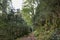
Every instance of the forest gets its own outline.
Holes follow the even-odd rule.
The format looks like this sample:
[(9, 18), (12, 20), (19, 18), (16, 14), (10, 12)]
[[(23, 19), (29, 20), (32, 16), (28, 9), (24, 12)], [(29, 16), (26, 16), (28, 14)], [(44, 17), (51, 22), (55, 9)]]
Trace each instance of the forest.
[[(23, 4), (21, 9), (17, 8), (19, 9), (15, 9), (12, 4), (12, 0), (0, 0), (0, 40), (60, 40), (60, 0), (23, 0), (23, 3), (21, 4)], [(15, 7), (17, 5), (16, 3)], [(18, 5), (17, 7), (19, 7)]]

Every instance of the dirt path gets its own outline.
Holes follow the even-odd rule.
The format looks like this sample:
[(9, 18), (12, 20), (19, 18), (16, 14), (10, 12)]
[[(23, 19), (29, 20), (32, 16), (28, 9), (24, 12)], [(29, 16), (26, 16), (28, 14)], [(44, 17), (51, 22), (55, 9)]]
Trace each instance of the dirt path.
[(21, 38), (17, 38), (17, 40), (36, 40), (36, 39), (33, 33), (31, 33), (27, 36), (25, 36)]

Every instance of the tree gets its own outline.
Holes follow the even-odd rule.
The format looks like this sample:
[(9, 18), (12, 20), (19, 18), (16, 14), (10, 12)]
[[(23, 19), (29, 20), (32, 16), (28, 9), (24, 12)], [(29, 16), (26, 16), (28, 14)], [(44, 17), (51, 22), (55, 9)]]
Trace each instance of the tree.
[[(35, 30), (38, 31), (38, 34), (37, 35), (39, 35), (39, 37), (38, 38), (41, 38), (41, 39), (38, 40), (49, 40), (50, 37), (51, 37), (51, 35), (53, 35), (54, 32), (55, 32), (55, 30), (59, 28), (59, 26), (56, 26), (60, 24), (57, 23), (58, 20), (60, 20), (59, 18), (59, 8), (60, 8), (60, 6), (59, 6), (60, 3), (59, 3), (60, 1), (58, 0), (56, 1), (56, 0), (39, 0), (40, 4), (38, 4), (37, 8), (36, 8), (36, 14), (34, 15), (34, 18), (33, 18), (34, 22), (33, 22), (35, 27), (37, 28)], [(41, 35), (39, 35), (40, 33)], [(55, 14), (55, 13), (57, 13)], [(49, 33), (47, 34), (47, 33)], [(57, 12), (56, 12), (57, 11)], [(57, 16), (58, 15), (58, 16)], [(42, 37), (42, 38), (41, 37)]]
[[(0, 29), (0, 34), (2, 35), (0, 37), (2, 38), (0, 40), (15, 40), (16, 38), (24, 36), (24, 35), (28, 35), (31, 32), (32, 29), (31, 29), (32, 28), (27, 25), (27, 24), (22, 17), (20, 13), (18, 14), (18, 12), (13, 11), (14, 9), (9, 6), (10, 5), (8, 2), (9, 1), (11, 2), (11, 0), (4, 0), (2, 1), (2, 5), (5, 5), (3, 7), (1, 6), (2, 7), (2, 16), (0, 17), (0, 27), (1, 29)], [(17, 13), (16, 16), (15, 13)], [(9, 4), (9, 5), (6, 4)], [(5, 2), (6, 2), (6, 3)], [(4, 3), (5, 3), (5, 4)], [(7, 10), (8, 9), (8, 10)]]

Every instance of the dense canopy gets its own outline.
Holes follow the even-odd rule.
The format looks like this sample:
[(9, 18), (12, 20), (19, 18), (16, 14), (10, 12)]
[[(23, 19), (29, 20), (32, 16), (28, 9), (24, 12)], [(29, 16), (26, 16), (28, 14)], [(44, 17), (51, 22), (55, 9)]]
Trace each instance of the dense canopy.
[(17, 40), (15, 39), (19, 40), (16, 38), (20, 38), (25, 36), (26, 34), (28, 37), (29, 33), (33, 33), (34, 37), (36, 37), (36, 40), (60, 40), (60, 0), (23, 0), (22, 11), (20, 7), (20, 10), (18, 6), (18, 9), (16, 9), (13, 7), (12, 0), (0, 0), (0, 40)]

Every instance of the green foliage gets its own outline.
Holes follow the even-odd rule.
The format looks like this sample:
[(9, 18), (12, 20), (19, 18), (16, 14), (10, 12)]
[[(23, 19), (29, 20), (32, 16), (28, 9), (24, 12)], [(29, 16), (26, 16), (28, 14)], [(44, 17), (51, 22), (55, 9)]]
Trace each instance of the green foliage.
[[(7, 4), (8, 4), (7, 0), (3, 0), (2, 3), (3, 6), (0, 5), (0, 9), (2, 12), (2, 16), (0, 16), (0, 35), (1, 39), (0, 40), (14, 40), (19, 37), (21, 37), (25, 35), (28, 35), (31, 31), (32, 33), (32, 29), (34, 29), (34, 31), (33, 32), (37, 39), (38, 40), (59, 40), (57, 38), (60, 38), (58, 35), (57, 37), (55, 36), (59, 34), (60, 36), (59, 32), (60, 34), (59, 29), (60, 31), (60, 1), (58, 0), (27, 0), (24, 2), (23, 9), (22, 8), (21, 13), (18, 14), (18, 12), (16, 16), (15, 13), (12, 9), (11, 11), (11, 8), (9, 9)], [(9, 10), (6, 9), (8, 8)], [(35, 6), (36, 4), (36, 8)], [(7, 12), (8, 11), (10, 12)]]
[[(24, 2), (24, 6), (22, 11), (22, 15), (23, 19), (27, 22), (27, 24), (31, 26), (32, 24), (32, 13), (33, 9), (31, 8), (33, 8), (32, 3), (31, 1), (33, 0), (27, 0)], [(31, 13), (31, 14), (30, 15), (30, 13)]]
[[(60, 1), (59, 0), (56, 1), (56, 0), (40, 0), (40, 4), (38, 4), (37, 8), (36, 8), (36, 14), (34, 16), (33, 20), (34, 20), (34, 26), (35, 26), (35, 30), (39, 32), (39, 35), (37, 36), (38, 37), (37, 40), (50, 40), (49, 38), (51, 37), (51, 35), (53, 35), (54, 32), (55, 32), (56, 29), (60, 28), (60, 26), (58, 26), (59, 24), (57, 22), (60, 19), (60, 17), (59, 17), (59, 9), (58, 8), (60, 8), (60, 6), (59, 5), (60, 3), (59, 3)], [(58, 11), (56, 12), (56, 11)], [(42, 25), (42, 24), (44, 24)], [(55, 14), (56, 13), (56, 14)], [(58, 15), (58, 16), (57, 15)], [(59, 21), (60, 22), (60, 21)], [(57, 33), (56, 34), (57, 34)]]
[[(28, 26), (24, 19), (22, 18), (21, 13), (18, 14), (17, 12), (17, 15), (15, 15), (15, 12), (13, 10), (11, 10), (11, 8), (8, 10), (6, 8), (8, 8), (8, 6), (7, 6), (7, 0), (2, 1), (2, 3), (4, 6), (3, 6), (1, 11), (2, 11), (2, 16), (0, 16), (0, 40), (15, 40), (16, 38), (24, 36), (24, 35), (28, 35), (30, 32), (32, 32), (32, 28)], [(9, 12), (6, 12), (9, 11)], [(5, 2), (6, 2), (6, 3)], [(5, 4), (4, 3), (5, 3)], [(28, 17), (28, 16), (27, 16)], [(29, 20), (29, 19), (28, 19)], [(29, 21), (30, 22), (30, 21)]]
[[(31, 31), (32, 30), (31, 27), (27, 26), (26, 22), (18, 15), (17, 18), (15, 15), (12, 20), (11, 18), (9, 20), (7, 15), (7, 18), (5, 19), (2, 17), (0, 17), (0, 35), (2, 35), (3, 37), (0, 39), (6, 40), (10, 39), (13, 40), (14, 39), (15, 40), (15, 38), (21, 37), (25, 35), (28, 35)], [(4, 36), (5, 36), (6, 39), (4, 39)], [(11, 16), (12, 16), (11, 14), (10, 18)], [(11, 37), (12, 37), (12, 38), (11, 39)]]

